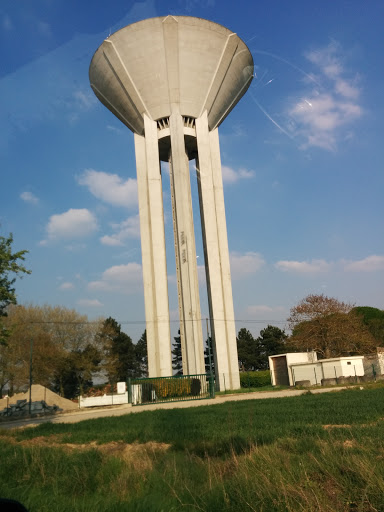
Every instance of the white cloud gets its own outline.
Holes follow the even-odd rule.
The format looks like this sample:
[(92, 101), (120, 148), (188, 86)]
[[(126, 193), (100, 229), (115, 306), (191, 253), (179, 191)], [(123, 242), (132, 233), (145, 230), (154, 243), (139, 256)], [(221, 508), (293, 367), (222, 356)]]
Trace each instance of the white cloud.
[(129, 264), (113, 266), (104, 271), (100, 280), (91, 282), (87, 285), (90, 290), (110, 291), (120, 292), (129, 294), (136, 293), (142, 288), (142, 268), (140, 264), (136, 263), (127, 263)]
[(82, 110), (86, 111), (90, 110), (93, 106), (97, 104), (97, 100), (95, 96), (92, 91), (88, 91), (76, 90), (73, 94), (74, 101), (76, 106), (80, 108)]
[(14, 27), (11, 18), (8, 16), (10, 15), (5, 14), (2, 18), (1, 25), (3, 30), (5, 31), (9, 31), (13, 30)]
[(333, 42), (328, 46), (306, 54), (306, 58), (316, 67), (317, 75), (316, 83), (323, 82), (323, 87), (319, 92), (318, 88), (306, 91), (300, 101), (296, 101), (289, 109), (289, 115), (295, 120), (294, 132), (305, 140), (301, 148), (316, 146), (328, 150), (335, 151), (340, 138), (345, 139), (341, 129), (348, 126), (363, 115), (363, 110), (358, 102), (360, 90), (356, 85), (356, 78), (348, 79), (342, 60), (342, 50), (339, 44)]
[(168, 283), (175, 284), (177, 284), (177, 279), (176, 274), (169, 274), (168, 273), (167, 278)]
[(280, 270), (286, 272), (292, 272), (302, 274), (312, 274), (328, 272), (332, 268), (332, 263), (328, 263), (324, 260), (320, 259), (317, 260), (315, 259), (311, 261), (289, 261), (285, 260), (279, 261), (275, 264), (275, 267)]
[(31, 204), (37, 204), (39, 201), (38, 197), (37, 197), (32, 193), (27, 191), (20, 193), (20, 198), (24, 201)]
[(206, 281), (206, 278), (205, 265), (198, 265), (197, 267), (198, 279), (199, 285), (205, 285)]
[(124, 246), (124, 244), (122, 240), (116, 235), (108, 236), (110, 235), (106, 235), (100, 238), (100, 242), (104, 245), (111, 246)]
[(347, 98), (353, 99), (357, 99), (359, 95), (360, 91), (354, 86), (350, 83), (349, 84), (346, 80), (340, 79), (339, 78), (336, 82), (335, 87), (336, 92), (343, 96)]
[(371, 255), (361, 260), (353, 261), (343, 261), (345, 271), (358, 272), (372, 272), (377, 271), (384, 270), (384, 256), (376, 255)]
[(238, 279), (256, 273), (265, 263), (264, 259), (259, 253), (251, 252), (247, 252), (242, 254), (235, 252), (230, 252), (230, 258), (231, 274), (233, 279)]
[(59, 290), (70, 290), (75, 288), (74, 284), (70, 282), (64, 282), (59, 286)]
[(271, 307), (272, 306), (262, 305), (252, 305), (247, 307), (247, 313), (252, 316), (267, 315), (272, 314), (276, 314), (276, 313), (280, 314), (285, 312), (285, 308), (281, 306)]
[(254, 172), (253, 171), (249, 171), (243, 168), (238, 169), (237, 171), (227, 166), (222, 166), (222, 173), (223, 183), (234, 183), (242, 179), (248, 179), (253, 177), (254, 176)]
[(48, 23), (40, 21), (37, 24), (37, 29), (40, 34), (45, 37), (50, 37), (52, 36), (52, 32), (51, 27)]
[(173, 309), (175, 310), (170, 310), (169, 313), (170, 321), (179, 322), (179, 310), (177, 309)]
[(82, 185), (87, 186), (90, 192), (97, 198), (109, 204), (131, 208), (137, 206), (137, 179), (129, 178), (125, 181), (119, 176), (116, 174), (111, 174), (91, 169), (86, 169), (82, 175), (77, 178), (79, 184)]
[(113, 133), (122, 134), (123, 132), (123, 130), (112, 125), (107, 125), (107, 127), (106, 127), (108, 131), (112, 131)]
[(129, 217), (121, 223), (116, 224), (112, 224), (112, 228), (117, 232), (112, 235), (106, 235), (100, 238), (100, 240), (103, 245), (116, 246), (123, 246), (126, 240), (132, 238), (140, 238), (140, 226), (139, 215)]
[[(70, 239), (84, 237), (88, 236), (95, 232), (98, 228), (97, 221), (93, 213), (86, 209), (69, 209), (68, 211), (61, 214), (56, 214), (51, 216), (47, 225), (46, 230), (49, 240), (66, 239)], [(46, 245), (46, 241), (42, 241), (40, 245)]]
[(77, 305), (84, 307), (101, 307), (104, 305), (99, 300), (95, 299), (81, 299), (77, 300)]

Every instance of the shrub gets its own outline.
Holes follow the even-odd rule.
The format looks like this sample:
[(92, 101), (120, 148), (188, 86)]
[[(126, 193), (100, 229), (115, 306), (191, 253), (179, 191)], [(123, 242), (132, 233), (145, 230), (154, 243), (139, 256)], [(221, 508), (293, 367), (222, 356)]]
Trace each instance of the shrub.
[(262, 387), (271, 385), (271, 377), (269, 369), (264, 371), (240, 372), (240, 383), (242, 388), (247, 388)]
[(159, 398), (169, 398), (186, 396), (190, 395), (191, 391), (191, 380), (183, 378), (175, 378), (171, 379), (162, 379), (154, 381), (154, 386), (156, 393)]
[(201, 384), (200, 379), (194, 378), (192, 378), (191, 383), (191, 393), (193, 396), (197, 396), (200, 394), (201, 388)]

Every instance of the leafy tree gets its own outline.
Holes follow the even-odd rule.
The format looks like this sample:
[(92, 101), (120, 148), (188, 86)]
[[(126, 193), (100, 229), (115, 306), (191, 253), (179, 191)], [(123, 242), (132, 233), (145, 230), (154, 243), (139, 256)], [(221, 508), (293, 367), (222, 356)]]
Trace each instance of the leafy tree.
[(56, 376), (54, 385), (54, 389), (61, 392), (61, 394), (67, 398), (74, 398), (83, 394), (93, 385), (93, 373), (96, 372), (101, 361), (101, 355), (99, 350), (93, 345), (87, 345), (83, 350), (73, 351), (66, 356), (63, 361), (59, 372)]
[(257, 370), (264, 370), (269, 368), (269, 362), (268, 357), (272, 355), (283, 353), (286, 351), (286, 341), (288, 337), (285, 332), (279, 328), (274, 326), (268, 325), (266, 328), (260, 331), (260, 336), (256, 340), (258, 347), (258, 353)]
[(242, 328), (238, 331), (237, 340), (237, 345), (239, 365), (241, 371), (249, 371), (254, 370), (258, 368), (258, 363), (260, 356), (258, 344), (249, 330)]
[(205, 372), (207, 375), (211, 373), (211, 371), (213, 375), (215, 375), (215, 371), (214, 356), (213, 350), (212, 339), (210, 335), (207, 340), (205, 342), (204, 358), (205, 364)]
[(140, 376), (148, 377), (148, 363), (147, 346), (147, 342), (146, 329), (135, 346), (136, 359), (138, 364), (138, 368), (140, 372)]
[(239, 365), (241, 371), (255, 371), (268, 369), (268, 356), (285, 352), (286, 348), (285, 344), (287, 336), (283, 330), (273, 326), (269, 325), (263, 330), (261, 330), (259, 337), (255, 339), (251, 333), (245, 328), (240, 329), (237, 338), (237, 342)]
[(140, 366), (137, 360), (135, 346), (129, 336), (125, 333), (121, 331), (121, 326), (114, 318), (110, 317), (105, 320), (102, 328), (97, 337), (102, 342), (104, 353), (104, 367), (110, 381), (112, 382), (125, 381), (129, 377), (135, 377), (140, 375)]
[(172, 350), (172, 367), (174, 371), (174, 375), (183, 375), (182, 355), (181, 342), (180, 330), (178, 330), (178, 336), (174, 337), (173, 349)]
[(292, 333), (289, 342), (292, 348), (298, 350), (314, 350), (322, 357), (327, 358), (372, 352), (375, 348), (375, 341), (372, 335), (364, 324), (361, 317), (352, 311), (353, 305), (322, 295), (309, 295), (296, 306), (292, 308), (288, 320)]
[[(28, 251), (24, 250), (12, 253), (13, 235), (11, 234), (7, 237), (0, 236), (0, 317), (5, 317), (7, 313), (6, 310), (9, 305), (17, 303), (14, 285), (17, 276), (21, 276), (23, 274), (29, 274), (32, 272), (26, 269), (20, 262), (25, 261), (25, 255)], [(9, 333), (2, 323), (0, 318), (0, 344), (5, 344)]]
[(8, 345), (0, 350), (0, 387), (8, 387), (11, 391), (26, 387), (29, 383), (29, 364), (31, 343), (33, 347), (33, 378), (34, 382), (50, 387), (56, 385), (62, 371), (65, 367), (68, 356), (71, 352), (82, 353), (88, 345), (95, 346), (95, 334), (98, 328), (98, 322), (90, 323), (87, 317), (76, 312), (62, 307), (23, 305), (18, 306), (10, 305), (3, 323), (9, 332)]
[(377, 308), (363, 306), (353, 308), (351, 312), (361, 316), (364, 324), (367, 326), (370, 332), (375, 339), (378, 346), (384, 346), (384, 311)]

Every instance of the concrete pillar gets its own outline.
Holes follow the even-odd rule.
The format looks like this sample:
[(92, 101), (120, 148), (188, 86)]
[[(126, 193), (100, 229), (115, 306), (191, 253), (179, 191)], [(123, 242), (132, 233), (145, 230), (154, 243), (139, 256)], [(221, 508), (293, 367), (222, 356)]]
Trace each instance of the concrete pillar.
[(148, 367), (149, 377), (172, 376), (172, 368), (168, 295), (165, 243), (162, 186), (159, 158), (157, 130), (157, 123), (151, 120), (144, 114), (145, 137), (135, 134), (135, 145), (138, 187), (139, 210), (141, 237), (144, 290), (148, 355)]
[(198, 156), (197, 167), (197, 174), (200, 204), (207, 283), (211, 322), (211, 329), (214, 342), (214, 349), (216, 376), (220, 390), (240, 388), (235, 326), (227, 235), (225, 214), (218, 130), (209, 131), (208, 125), (207, 112), (205, 111), (200, 118), (196, 119), (196, 129)]
[(181, 339), (183, 364), (183, 373), (188, 375), (205, 373), (203, 342), (197, 268), (190, 181), (189, 163), (184, 140), (184, 124), (183, 117), (176, 111), (170, 115), (170, 137), (171, 141), (170, 160), (170, 175), (172, 204), (175, 239), (175, 249), (176, 257)]

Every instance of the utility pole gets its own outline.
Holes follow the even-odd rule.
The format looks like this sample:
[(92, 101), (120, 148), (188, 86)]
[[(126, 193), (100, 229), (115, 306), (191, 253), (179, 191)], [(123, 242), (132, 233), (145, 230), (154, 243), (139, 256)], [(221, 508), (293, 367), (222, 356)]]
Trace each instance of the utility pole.
[(208, 349), (209, 367), (211, 377), (213, 373), (212, 370), (212, 354), (211, 350), (212, 348), (212, 340), (210, 340), (208, 318), (206, 318), (207, 339)]
[(33, 339), (31, 339), (30, 342), (30, 356), (29, 375), (29, 415), (31, 415), (31, 410), (32, 396), (31, 392), (32, 384), (32, 365), (33, 345)]

